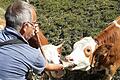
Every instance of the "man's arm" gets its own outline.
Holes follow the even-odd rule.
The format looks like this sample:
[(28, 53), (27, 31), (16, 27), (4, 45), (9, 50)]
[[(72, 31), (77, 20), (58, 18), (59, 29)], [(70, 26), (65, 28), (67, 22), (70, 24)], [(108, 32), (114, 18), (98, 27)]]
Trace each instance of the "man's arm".
[(58, 64), (48, 63), (46, 60), (45, 69), (45, 70), (50, 71), (56, 71), (63, 70), (64, 69), (62, 64)]

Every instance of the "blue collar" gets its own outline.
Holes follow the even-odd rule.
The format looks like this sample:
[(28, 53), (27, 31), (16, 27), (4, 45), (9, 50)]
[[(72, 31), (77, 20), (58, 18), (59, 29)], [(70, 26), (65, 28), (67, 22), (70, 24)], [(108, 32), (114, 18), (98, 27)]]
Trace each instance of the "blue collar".
[(11, 27), (7, 28), (7, 27), (3, 30), (5, 30), (5, 32), (9, 33), (15, 36), (16, 36), (16, 37), (21, 39), (27, 43), (29, 42), (18, 32), (13, 28)]

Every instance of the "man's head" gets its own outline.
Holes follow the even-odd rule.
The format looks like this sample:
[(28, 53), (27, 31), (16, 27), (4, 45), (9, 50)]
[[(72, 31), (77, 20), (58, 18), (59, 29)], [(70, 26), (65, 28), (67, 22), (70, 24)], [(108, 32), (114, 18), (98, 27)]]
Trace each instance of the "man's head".
[(34, 34), (35, 29), (36, 25), (35, 27), (37, 16), (36, 15), (35, 8), (31, 5), (23, 1), (19, 0), (16, 1), (8, 7), (6, 12), (5, 15), (6, 23), (6, 27), (11, 27), (17, 30), (17, 31), (21, 33), (22, 36), (23, 34), (23, 38), (24, 36), (26, 40), (27, 38), (27, 40), (31, 38)]

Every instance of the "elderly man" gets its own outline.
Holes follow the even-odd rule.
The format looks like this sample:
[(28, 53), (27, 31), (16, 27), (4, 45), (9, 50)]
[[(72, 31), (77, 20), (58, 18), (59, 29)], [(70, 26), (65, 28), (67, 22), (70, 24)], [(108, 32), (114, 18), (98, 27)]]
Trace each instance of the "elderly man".
[[(28, 45), (28, 40), (35, 35), (35, 31), (37, 30), (38, 32), (38, 26), (36, 26), (36, 21), (37, 17), (36, 15), (35, 8), (31, 5), (23, 1), (19, 0), (20, 1), (16, 1), (8, 7), (6, 13), (5, 12), (6, 25), (5, 29), (0, 32), (0, 44), (3, 43), (5, 44), (0, 46), (0, 80), (26, 80), (27, 78), (27, 74), (29, 71), (30, 70), (34, 70), (32, 71), (38, 74), (42, 74), (40, 73), (44, 71), (42, 70), (63, 70), (63, 66), (62, 65), (52, 64), (48, 64), (41, 53), (39, 52), (41, 51)], [(16, 42), (16, 40), (18, 40), (22, 42), (18, 44), (17, 43), (11, 44), (6, 44), (9, 43), (11, 41)]]

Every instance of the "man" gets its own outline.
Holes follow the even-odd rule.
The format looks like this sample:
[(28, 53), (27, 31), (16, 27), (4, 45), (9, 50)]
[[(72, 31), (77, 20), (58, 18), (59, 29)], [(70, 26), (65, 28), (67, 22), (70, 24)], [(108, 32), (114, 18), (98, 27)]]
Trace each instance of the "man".
[(0, 32), (0, 42), (8, 43), (5, 41), (15, 40), (19, 40), (23, 42), (24, 43), (16, 44), (12, 44), (4, 45), (0, 47), (0, 80), (26, 80), (27, 76), (27, 72), (28, 74), (29, 70), (34, 70), (32, 71), (38, 74), (42, 74), (40, 73), (44, 71), (42, 70), (63, 70), (63, 66), (62, 65), (52, 64), (48, 64), (45, 60), (43, 56), (38, 49), (34, 48), (33, 49), (30, 45), (29, 47), (28, 41), (31, 37), (35, 35), (35, 31), (37, 30), (38, 32), (38, 27), (36, 23), (37, 16), (36, 15), (35, 8), (31, 5), (23, 1), (19, 0), (10, 5), (7, 9), (6, 14), (5, 12), (6, 25), (5, 29)]

